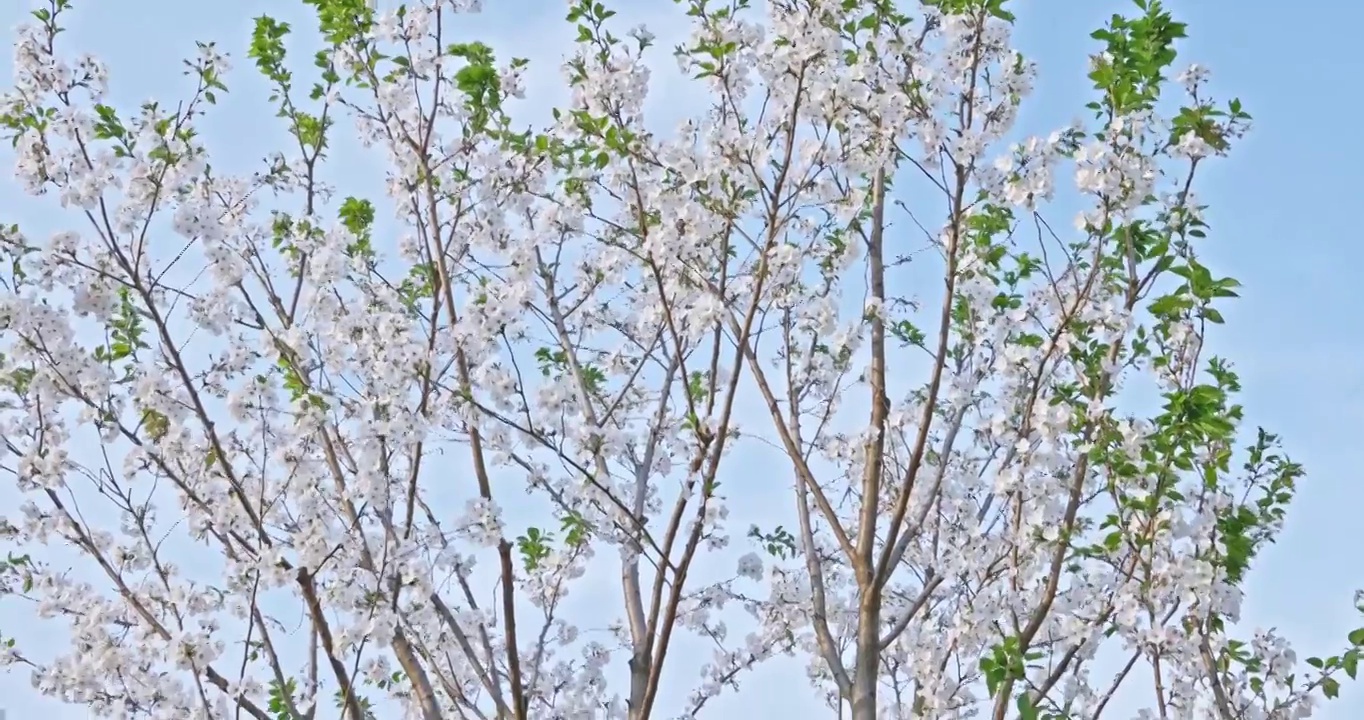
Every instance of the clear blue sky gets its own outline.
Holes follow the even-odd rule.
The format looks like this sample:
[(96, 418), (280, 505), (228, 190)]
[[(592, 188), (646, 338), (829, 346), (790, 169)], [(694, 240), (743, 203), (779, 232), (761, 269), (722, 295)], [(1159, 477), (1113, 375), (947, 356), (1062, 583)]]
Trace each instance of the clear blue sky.
[[(1189, 22), (1191, 37), (1182, 47), (1180, 65), (1193, 60), (1211, 67), (1218, 95), (1239, 95), (1257, 120), (1252, 135), (1202, 177), (1201, 196), (1210, 203), (1213, 231), (1203, 253), (1214, 270), (1243, 280), (1243, 298), (1224, 311), (1228, 323), (1210, 340), (1215, 352), (1234, 360), (1242, 376), (1249, 422), (1283, 434), (1290, 452), (1309, 471), (1279, 544), (1264, 552), (1249, 579), (1246, 628), (1276, 626), (1295, 642), (1300, 658), (1337, 649), (1346, 631), (1361, 623), (1350, 605), (1354, 588), (1364, 586), (1364, 557), (1352, 540), (1363, 525), (1364, 489), (1357, 474), (1364, 448), (1358, 434), (1364, 425), (1364, 284), (1364, 246), (1349, 215), (1361, 189), (1350, 173), (1364, 167), (1364, 144), (1357, 130), (1364, 104), (1355, 88), (1364, 73), (1358, 30), (1364, 26), (1364, 3), (1335, 0), (1302, 0), (1295, 4), (1254, 0), (1168, 0), (1179, 19)], [(184, 89), (177, 59), (193, 54), (193, 40), (215, 40), (236, 59), (237, 71), (226, 79), (234, 95), (208, 137), (216, 157), (252, 161), (273, 148), (266, 139), (275, 131), (259, 127), (264, 91), (244, 57), (252, 17), (268, 11), (301, 27), (312, 26), (300, 1), (286, 0), (96, 2), (78, 0), (68, 47), (93, 50), (110, 63), (115, 99), (126, 106), (149, 97), (170, 97)], [(1081, 60), (1093, 46), (1087, 36), (1109, 13), (1130, 7), (1126, 0), (1019, 0), (1020, 45), (1041, 63), (1041, 82), (1028, 104), (1054, 125), (1077, 115), (1087, 90)], [(557, 60), (570, 39), (561, 0), (484, 0), (493, 10), (469, 24), (468, 37), (493, 44), (501, 57), (528, 56), (540, 70), (531, 79), (531, 97), (555, 98)], [(84, 718), (85, 712), (37, 699), (22, 672), (0, 677), (0, 708), (9, 709), (9, 720)], [(790, 685), (767, 685), (773, 694), (715, 708), (752, 716), (825, 717), (823, 712), (803, 713), (788, 701)], [(31, 205), (7, 179), (0, 184), (0, 221), (41, 219), (46, 206)], [(1336, 720), (1364, 717), (1364, 692), (1347, 684), (1340, 698), (1316, 716)], [(643, 19), (678, 16), (668, 0), (615, 0), (627, 15)], [(11, 28), (31, 5), (27, 0), (0, 3), (0, 25)], [(688, 94), (674, 87), (656, 89), (653, 102), (685, 110)], [(352, 162), (358, 175), (378, 169), (372, 162), (342, 153), (339, 162)], [(668, 48), (677, 24), (651, 26)], [(745, 688), (751, 694), (779, 675), (769, 674)], [(11, 69), (8, 55), (0, 59), (0, 73), (8, 79)]]

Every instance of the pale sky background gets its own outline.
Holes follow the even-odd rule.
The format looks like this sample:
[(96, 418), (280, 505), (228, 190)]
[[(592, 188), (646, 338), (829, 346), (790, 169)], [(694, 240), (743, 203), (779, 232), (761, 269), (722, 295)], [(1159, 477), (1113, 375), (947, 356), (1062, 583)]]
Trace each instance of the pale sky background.
[[(1209, 203), (1212, 231), (1203, 251), (1206, 265), (1243, 281), (1242, 299), (1224, 308), (1227, 323), (1210, 340), (1213, 351), (1233, 360), (1242, 377), (1248, 425), (1260, 424), (1284, 436), (1290, 454), (1308, 471), (1279, 543), (1263, 552), (1249, 578), (1244, 628), (1277, 627), (1294, 642), (1300, 658), (1339, 650), (1346, 632), (1364, 623), (1350, 604), (1354, 588), (1364, 586), (1364, 554), (1356, 550), (1364, 498), (1358, 475), (1364, 410), (1364, 373), (1357, 370), (1364, 352), (1363, 251), (1349, 207), (1360, 190), (1348, 173), (1364, 166), (1364, 143), (1357, 139), (1361, 105), (1353, 88), (1364, 74), (1357, 29), (1364, 25), (1364, 4), (1337, 0), (1304, 0), (1291, 6), (1262, 0), (1171, 0), (1166, 4), (1191, 28), (1178, 65), (1193, 61), (1212, 67), (1215, 93), (1239, 96), (1256, 119), (1254, 130), (1227, 161), (1215, 163), (1200, 178), (1200, 196)], [(307, 7), (294, 0), (211, 2), (200, 0), (76, 0), (66, 47), (94, 51), (111, 66), (113, 99), (125, 109), (148, 97), (173, 98), (186, 89), (178, 59), (194, 54), (194, 40), (214, 40), (234, 57), (236, 68), (226, 81), (233, 93), (207, 129), (210, 150), (219, 162), (252, 162), (277, 146), (279, 123), (260, 112), (266, 89), (245, 57), (252, 18), (266, 11), (303, 29), (314, 26)], [(1018, 45), (1041, 64), (1041, 76), (1023, 121), (1053, 127), (1077, 116), (1089, 90), (1082, 58), (1095, 47), (1088, 35), (1111, 11), (1129, 12), (1130, 3), (1111, 0), (1018, 0)], [(469, 20), (466, 38), (488, 42), (502, 59), (523, 55), (533, 60), (529, 89), (536, 106), (547, 106), (563, 96), (556, 64), (572, 40), (562, 0), (489, 0), (486, 15)], [(801, 710), (803, 673), (789, 666), (779, 672), (760, 672), (744, 685), (743, 699), (716, 706), (712, 716), (828, 718), (824, 709)], [(30, 689), (26, 670), (0, 676), (0, 707), (13, 719), (79, 720), (86, 711), (40, 698)], [(642, 19), (660, 36), (658, 67), (670, 70), (680, 11), (667, 0), (616, 0), (625, 29)], [(25, 200), (8, 177), (8, 154), (0, 186), (0, 221), (43, 222), (55, 204)], [(1317, 713), (1326, 720), (1364, 718), (1364, 691), (1346, 683), (1341, 698)], [(655, 88), (651, 104), (663, 115), (691, 112), (684, 89), (669, 82)], [(352, 163), (356, 176), (382, 176), (373, 154), (364, 158), (342, 149), (334, 163)], [(10, 29), (33, 4), (28, 0), (0, 3), (0, 25)], [(0, 604), (0, 633), (11, 636), (18, 616)], [(11, 57), (0, 58), (0, 75), (10, 80)], [(674, 670), (690, 675), (686, 657), (676, 657)], [(14, 496), (12, 489), (0, 487), (0, 503)]]

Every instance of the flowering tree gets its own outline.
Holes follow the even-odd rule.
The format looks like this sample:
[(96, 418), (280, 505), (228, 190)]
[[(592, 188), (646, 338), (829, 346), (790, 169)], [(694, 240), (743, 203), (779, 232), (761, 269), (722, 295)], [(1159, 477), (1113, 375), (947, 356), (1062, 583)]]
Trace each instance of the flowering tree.
[[(5, 226), (0, 321), (0, 466), (24, 499), (0, 526), (10, 554), (0, 569), (0, 603), (41, 617), (69, 643), (60, 653), (2, 638), (4, 664), (32, 672), (36, 688), (108, 718), (372, 718), (399, 707), (413, 718), (691, 718), (769, 657), (794, 654), (839, 718), (1099, 718), (1120, 686), (1143, 686), (1144, 718), (1301, 718), (1356, 671), (1364, 630), (1338, 656), (1298, 662), (1279, 636), (1236, 639), (1241, 580), (1257, 550), (1274, 537), (1301, 473), (1265, 431), (1244, 435), (1232, 366), (1203, 352), (1203, 338), (1238, 285), (1197, 260), (1207, 226), (1193, 187), (1199, 167), (1225, 154), (1250, 122), (1238, 101), (1214, 102), (1196, 65), (1168, 83), (1184, 27), (1154, 0), (1096, 30), (1087, 121), (1036, 138), (1012, 130), (1036, 69), (1009, 45), (1013, 17), (1005, 0), (822, 0), (686, 0), (692, 33), (674, 55), (711, 99), (670, 135), (644, 119), (653, 36), (617, 28), (603, 2), (571, 0), (567, 17), (579, 39), (564, 67), (572, 102), (529, 130), (512, 116), (528, 66), (458, 34), (469, 0), (426, 0), (376, 9), (363, 0), (311, 0), (324, 51), (298, 62), (287, 23), (258, 17), (246, 58), (273, 86), (271, 101), (292, 142), (250, 175), (220, 171), (197, 131), (231, 85), (227, 58), (209, 43), (188, 63), (188, 95), (131, 108), (106, 105), (106, 67), (61, 45), (71, 0), (50, 0), (18, 34), (15, 85), (1, 101), (19, 182), (31, 195), (58, 200), (68, 224), (44, 240)], [(349, 132), (388, 160), (387, 199), (340, 193), (328, 160)], [(1079, 211), (1069, 230), (1052, 216), (1072, 178)], [(757, 496), (780, 526), (728, 513)], [(573, 609), (569, 593), (610, 584), (609, 600)], [(691, 638), (714, 654), (698, 671), (677, 649)]]

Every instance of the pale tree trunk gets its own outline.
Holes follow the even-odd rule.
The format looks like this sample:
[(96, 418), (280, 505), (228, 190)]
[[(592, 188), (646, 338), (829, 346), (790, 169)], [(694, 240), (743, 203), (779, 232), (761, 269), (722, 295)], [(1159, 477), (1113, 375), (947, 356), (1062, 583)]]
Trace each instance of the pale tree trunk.
[(874, 585), (865, 591), (859, 604), (859, 617), (851, 692), (848, 699), (851, 706), (850, 720), (877, 720), (877, 696), (880, 668), (879, 637), (881, 594)]
[(869, 422), (872, 434), (867, 444), (862, 489), (862, 504), (856, 556), (853, 561), (860, 592), (857, 633), (850, 702), (853, 720), (875, 720), (879, 671), (879, 654), (882, 571), (875, 561), (876, 526), (880, 513), (880, 500), (885, 471), (884, 455), (889, 403), (886, 390), (885, 273), (883, 239), (885, 191), (885, 172), (883, 168), (874, 175), (872, 221), (867, 238), (870, 294), (877, 304), (877, 314), (871, 321), (871, 361), (869, 372), (871, 407)]

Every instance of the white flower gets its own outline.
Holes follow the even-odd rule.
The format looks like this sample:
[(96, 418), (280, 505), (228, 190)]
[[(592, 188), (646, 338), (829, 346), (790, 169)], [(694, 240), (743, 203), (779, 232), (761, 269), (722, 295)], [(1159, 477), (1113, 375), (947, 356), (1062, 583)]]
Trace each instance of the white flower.
[(756, 581), (762, 581), (763, 575), (764, 563), (760, 556), (753, 552), (749, 552), (738, 559), (737, 573), (740, 577), (744, 577)]

